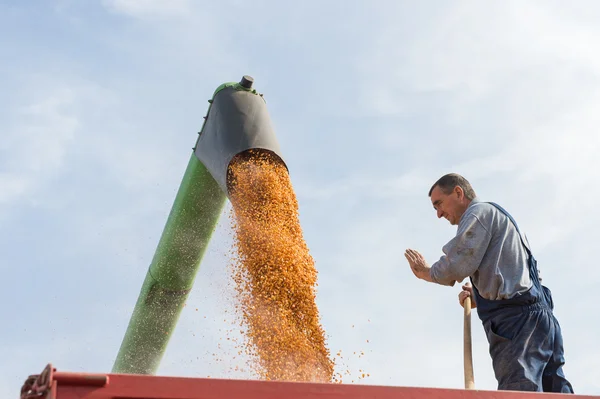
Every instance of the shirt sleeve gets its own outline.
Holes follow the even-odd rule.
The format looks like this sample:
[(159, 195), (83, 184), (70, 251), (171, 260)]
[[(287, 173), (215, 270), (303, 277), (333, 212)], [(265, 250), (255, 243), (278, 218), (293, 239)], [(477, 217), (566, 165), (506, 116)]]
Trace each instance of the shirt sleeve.
[(461, 221), (458, 227), (457, 235), (442, 248), (444, 255), (435, 263), (431, 266), (430, 275), (434, 282), (442, 285), (453, 286), (455, 282), (459, 282), (472, 275), (477, 271), (486, 252), (490, 243), (491, 235), (485, 227), (475, 215), (469, 215), (465, 220)]

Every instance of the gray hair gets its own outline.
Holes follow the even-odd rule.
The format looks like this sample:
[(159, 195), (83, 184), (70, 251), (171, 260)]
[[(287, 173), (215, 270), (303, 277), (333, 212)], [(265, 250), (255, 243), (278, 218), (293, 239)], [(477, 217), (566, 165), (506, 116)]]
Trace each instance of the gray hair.
[(428, 195), (431, 197), (432, 192), (436, 186), (439, 187), (442, 192), (447, 195), (451, 193), (456, 186), (460, 186), (464, 193), (465, 197), (469, 200), (473, 200), (476, 196), (475, 192), (472, 187), (470, 183), (462, 176), (458, 174), (454, 173), (450, 173), (443, 176), (437, 181), (433, 185), (430, 190)]

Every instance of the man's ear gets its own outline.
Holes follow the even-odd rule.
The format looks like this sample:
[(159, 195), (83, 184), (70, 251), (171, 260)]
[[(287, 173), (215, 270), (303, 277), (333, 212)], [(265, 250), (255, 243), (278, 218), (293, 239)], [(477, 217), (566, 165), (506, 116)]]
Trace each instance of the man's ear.
[(463, 198), (464, 197), (464, 193), (463, 189), (459, 186), (456, 186), (454, 190), (456, 193), (459, 200)]

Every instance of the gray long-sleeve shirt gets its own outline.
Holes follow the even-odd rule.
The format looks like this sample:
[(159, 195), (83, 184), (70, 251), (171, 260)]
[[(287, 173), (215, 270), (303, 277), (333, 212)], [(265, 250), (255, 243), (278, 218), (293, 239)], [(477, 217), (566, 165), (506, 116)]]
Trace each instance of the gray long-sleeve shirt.
[(457, 235), (442, 248), (444, 255), (431, 267), (430, 274), (434, 282), (443, 285), (452, 286), (470, 276), (482, 297), (492, 300), (507, 299), (527, 290), (532, 286), (527, 265), (528, 255), (520, 240), (519, 234), (509, 218), (491, 204), (482, 202), (476, 197), (471, 202), (459, 221)]

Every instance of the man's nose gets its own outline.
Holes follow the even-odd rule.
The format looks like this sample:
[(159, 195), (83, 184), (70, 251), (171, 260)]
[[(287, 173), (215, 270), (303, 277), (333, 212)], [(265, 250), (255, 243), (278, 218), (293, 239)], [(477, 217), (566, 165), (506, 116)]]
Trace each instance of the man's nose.
[(437, 210), (437, 217), (440, 218), (442, 217), (443, 213), (441, 210)]

